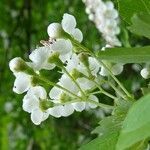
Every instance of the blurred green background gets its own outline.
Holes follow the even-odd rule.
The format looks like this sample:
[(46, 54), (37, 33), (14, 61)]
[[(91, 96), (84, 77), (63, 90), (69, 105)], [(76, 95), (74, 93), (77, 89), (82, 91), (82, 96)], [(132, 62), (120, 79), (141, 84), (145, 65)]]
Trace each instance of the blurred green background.
[[(22, 101), (23, 95), (18, 95), (12, 92), (13, 83), (15, 78), (12, 73), (9, 69), (8, 64), (10, 60), (15, 57), (21, 57), (26, 60), (28, 60), (28, 54), (38, 46), (40, 45), (40, 40), (44, 40), (48, 39), (47, 31), (47, 27), (50, 23), (55, 22), (61, 22), (62, 17), (65, 12), (73, 14), (76, 18), (78, 23), (78, 27), (82, 30), (85, 38), (84, 43), (90, 47), (94, 47), (99, 48), (100, 40), (100, 35), (97, 31), (95, 27), (92, 23), (88, 21), (88, 17), (85, 13), (85, 7), (81, 0), (17, 0), (1, 0), (0, 3), (0, 149), (3, 150), (25, 150), (25, 149), (29, 150), (33, 149), (38, 150), (52, 149), (50, 150), (74, 150), (78, 148), (82, 143), (87, 141), (91, 139), (90, 132), (97, 124), (98, 120), (92, 112), (75, 113), (69, 117), (65, 118), (56, 119), (51, 117), (44, 122), (39, 126), (35, 126), (30, 119), (30, 115), (22, 110)], [(50, 72), (51, 78), (56, 78), (55, 74), (52, 76)]]
[[(75, 113), (69, 117), (56, 119), (52, 117), (50, 117), (39, 126), (35, 126), (30, 119), (30, 115), (22, 110), (22, 101), (23, 95), (18, 95), (12, 92), (13, 83), (15, 78), (9, 69), (8, 64), (11, 59), (19, 56), (28, 61), (28, 54), (38, 46), (40, 45), (40, 40), (44, 40), (48, 39), (47, 30), (48, 25), (53, 22), (60, 22), (64, 13), (69, 13), (75, 16), (77, 20), (77, 25), (81, 30), (85, 38), (84, 39), (83, 44), (92, 49), (98, 50), (105, 45), (105, 43), (100, 34), (93, 24), (88, 19), (88, 17), (85, 13), (85, 7), (81, 0), (17, 0), (19, 1), (11, 0), (1, 0), (0, 3), (0, 150), (71, 150), (75, 150), (82, 144), (94, 138), (96, 135), (90, 135), (90, 133), (100, 120), (102, 113), (100, 110), (92, 110), (88, 112)], [(142, 95), (139, 92), (140, 85), (145, 83), (137, 72), (131, 70), (131, 65), (126, 65), (125, 67), (124, 74), (119, 77), (130, 91), (133, 90), (137, 96)], [(133, 46), (137, 44), (142, 45), (146, 44), (148, 40), (144, 39), (141, 43), (141, 38), (129, 35), (125, 28), (125, 24), (121, 21), (121, 26), (122, 30), (120, 38), (123, 43), (123, 46), (129, 46), (129, 40)], [(47, 74), (51, 80), (56, 80), (58, 75), (52, 72)], [(136, 90), (131, 88), (133, 83), (135, 84)], [(102, 100), (108, 101), (108, 99), (101, 96)]]

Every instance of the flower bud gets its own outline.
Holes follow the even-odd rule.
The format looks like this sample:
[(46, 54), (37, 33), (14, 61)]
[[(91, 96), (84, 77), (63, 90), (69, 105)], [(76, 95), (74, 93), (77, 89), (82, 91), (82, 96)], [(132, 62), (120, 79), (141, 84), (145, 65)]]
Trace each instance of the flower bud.
[(63, 63), (60, 59), (59, 57), (59, 53), (57, 52), (55, 52), (52, 54), (51, 55), (48, 59), (48, 62), (54, 64), (59, 67), (62, 68), (63, 67)]
[(22, 58), (18, 57), (14, 58), (9, 62), (9, 67), (12, 72), (16, 73), (17, 72), (21, 72), (25, 71), (28, 67), (24, 60)]
[(52, 23), (48, 26), (47, 30), (47, 34), (48, 32), (49, 37), (54, 38), (60, 38), (62, 35), (63, 31), (61, 25), (58, 23)]
[(146, 79), (150, 78), (150, 70), (147, 68), (143, 68), (141, 71), (141, 76)]
[(72, 73), (70, 73), (72, 77), (76, 80), (76, 79), (84, 77), (84, 74), (80, 72), (76, 69), (75, 68), (70, 72)]
[(79, 56), (80, 61), (87, 67), (89, 67), (89, 64), (88, 55), (84, 54), (85, 53), (80, 53)]

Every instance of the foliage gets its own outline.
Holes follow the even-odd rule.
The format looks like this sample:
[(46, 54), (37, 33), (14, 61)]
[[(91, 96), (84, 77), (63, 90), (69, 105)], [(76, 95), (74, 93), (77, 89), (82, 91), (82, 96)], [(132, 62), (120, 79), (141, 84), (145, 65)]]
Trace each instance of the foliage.
[[(149, 19), (150, 13), (150, 0), (113, 0), (118, 8), (121, 18), (121, 31), (120, 38), (122, 41), (124, 47), (118, 48), (110, 48), (105, 51), (98, 51), (105, 43), (99, 34), (93, 23), (89, 22), (84, 10), (85, 8), (83, 4), (80, 0), (72, 1), (68, 0), (60, 1), (54, 1), (50, 0), (42, 1), (35, 1), (25, 0), (17, 1), (1, 0), (0, 7), (1, 11), (0, 16), (0, 36), (2, 39), (0, 42), (0, 103), (1, 108), (0, 113), (1, 118), (0, 123), (0, 149), (4, 150), (11, 149), (31, 149), (74, 150), (81, 146), (80, 150), (100, 150), (122, 150), (126, 149), (130, 150), (142, 150), (146, 149), (149, 141), (150, 122), (149, 118), (150, 102), (149, 88), (146, 87), (149, 81), (141, 79), (137, 73), (131, 69), (131, 64), (125, 65), (125, 69), (122, 75), (118, 76), (127, 89), (135, 95), (137, 101), (132, 101), (132, 97), (126, 101), (119, 99), (117, 104), (111, 115), (102, 119), (93, 115), (94, 111), (87, 113), (79, 114), (77, 113), (67, 118), (56, 119), (50, 118), (44, 123), (37, 127), (32, 124), (28, 115), (21, 109), (22, 102), (19, 100), (24, 97), (13, 94), (12, 91), (13, 78), (8, 68), (8, 62), (12, 57), (19, 56), (26, 58), (31, 51), (40, 40), (48, 38), (45, 32), (45, 30), (49, 23), (53, 21), (60, 21), (62, 15), (66, 12), (73, 14), (77, 18), (79, 27), (83, 31), (84, 39), (83, 44), (90, 49), (95, 49), (95, 53), (99, 60), (109, 60), (110, 62), (133, 63), (145, 63), (149, 62), (150, 58), (149, 37), (150, 39), (150, 23)], [(49, 73), (41, 72), (50, 79), (55, 81), (59, 78), (56, 73), (57, 69)], [(142, 87), (143, 93), (149, 95), (143, 96), (140, 87), (137, 91), (130, 88), (135, 80)], [(112, 102), (109, 98), (99, 94), (100, 100), (102, 102), (112, 105)], [(99, 120), (101, 120), (98, 126), (91, 132), (95, 134), (99, 135), (95, 138), (95, 135), (89, 135), (89, 133)], [(6, 109), (6, 102), (11, 102), (13, 107), (10, 110)], [(113, 94), (115, 90), (107, 90)]]

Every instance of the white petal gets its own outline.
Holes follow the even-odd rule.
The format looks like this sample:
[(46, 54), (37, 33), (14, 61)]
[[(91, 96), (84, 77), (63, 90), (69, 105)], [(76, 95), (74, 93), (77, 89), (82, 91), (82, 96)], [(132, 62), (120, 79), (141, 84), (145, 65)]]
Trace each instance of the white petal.
[(39, 100), (39, 98), (42, 99), (46, 99), (47, 95), (46, 90), (41, 86), (34, 86), (36, 87), (31, 87), (28, 92), (27, 94), (29, 94), (27, 95), (32, 97), (33, 95), (37, 97)]
[(31, 113), (31, 118), (32, 122), (36, 125), (38, 125), (42, 122), (43, 118), (43, 112), (39, 109), (38, 108), (34, 109)]
[(73, 71), (71, 70), (77, 67), (79, 63), (80, 62), (78, 57), (77, 54), (74, 53), (71, 57), (70, 60), (68, 60), (66, 68), (69, 72)]
[(38, 70), (43, 69), (41, 68), (50, 70), (52, 69), (56, 66), (53, 64), (48, 63), (48, 59), (52, 51), (49, 47), (42, 46), (44, 47), (40, 47), (34, 50), (29, 56), (30, 60), (34, 63), (30, 65), (32, 66), (30, 67), (33, 67), (33, 69)]
[(11, 71), (15, 73), (16, 72), (16, 68), (19, 66), (20, 62), (24, 61), (21, 59), (23, 58), (17, 57), (15, 58), (13, 58), (9, 63), (9, 67)]
[(107, 7), (107, 9), (112, 10), (114, 8), (114, 4), (110, 1), (108, 1), (105, 3)]
[(122, 70), (123, 72), (123, 65), (121, 64), (116, 64), (112, 66), (111, 71), (112, 71), (114, 75), (118, 75), (121, 74)]
[(97, 76), (97, 74), (101, 66), (95, 58), (91, 57), (89, 57), (89, 67), (91, 71), (92, 75)]
[(47, 109), (44, 113), (43, 111), (43, 114), (42, 121), (46, 120), (49, 116), (49, 113)]
[(13, 91), (17, 93), (17, 94), (21, 94), (27, 91), (31, 86), (31, 77), (28, 75), (24, 73), (17, 73), (17, 74), (14, 84)]
[(62, 92), (62, 90), (61, 89), (54, 86), (50, 91), (49, 96), (51, 99), (55, 99), (58, 100), (59, 99)]
[(78, 88), (70, 78), (71, 77), (69, 77), (65, 74), (63, 74), (61, 78), (59, 80), (62, 86), (70, 91), (74, 93), (77, 93), (78, 92)]
[(68, 61), (71, 57), (72, 55), (72, 51), (68, 52), (68, 53), (64, 55), (60, 55), (59, 57), (62, 62), (64, 63)]
[(77, 81), (81, 88), (85, 90), (87, 90), (93, 88), (95, 85), (92, 81), (85, 78), (78, 78)]
[[(97, 97), (95, 95), (91, 95), (90, 94), (89, 99), (94, 101), (97, 102), (99, 101)], [(92, 103), (88, 103), (89, 107), (92, 108), (96, 108), (97, 106), (97, 105)]]
[(60, 55), (70, 53), (68, 52), (72, 51), (72, 44), (70, 40), (60, 39), (58, 40), (54, 43), (53, 43), (51, 47), (54, 52), (55, 52), (55, 51), (60, 53)]
[(99, 73), (100, 75), (104, 76), (108, 76), (108, 74), (107, 70), (103, 67), (101, 67), (101, 69)]
[(83, 38), (83, 34), (82, 34), (81, 30), (80, 30), (77, 28), (73, 30), (72, 35), (76, 41), (77, 39), (78, 42), (82, 42)]
[(85, 102), (76, 102), (71, 104), (73, 105), (73, 106), (76, 111), (80, 112), (84, 110), (85, 108)]
[(51, 108), (50, 108), (47, 110), (49, 114), (57, 118), (58, 118), (62, 116), (62, 113), (64, 110), (63, 106), (55, 106)]
[(34, 96), (31, 96), (25, 95), (23, 99), (23, 105), (22, 106), (24, 111), (28, 112), (29, 113), (33, 112), (31, 111), (33, 110), (38, 107), (39, 107), (39, 103), (38, 99)]
[(74, 112), (74, 108), (73, 108), (72, 104), (67, 104), (63, 106), (64, 111), (63, 109), (62, 114), (62, 116), (66, 117), (70, 115)]
[(63, 30), (69, 34), (71, 34), (75, 28), (76, 26), (76, 21), (75, 17), (69, 14), (65, 13), (63, 16), (62, 22), (62, 26)]
[(148, 68), (143, 68), (140, 73), (141, 73), (141, 76), (146, 79), (150, 78), (150, 72)]
[(48, 26), (47, 30), (47, 34), (48, 32), (49, 37), (53, 38), (57, 38), (61, 37), (62, 28), (60, 24), (58, 23), (52, 23)]
[(33, 51), (32, 52), (29, 56), (30, 60), (31, 60), (36, 63), (43, 63), (43, 60), (44, 62), (47, 57), (48, 52), (48, 48), (47, 48), (43, 46), (44, 47), (40, 47), (36, 49)]

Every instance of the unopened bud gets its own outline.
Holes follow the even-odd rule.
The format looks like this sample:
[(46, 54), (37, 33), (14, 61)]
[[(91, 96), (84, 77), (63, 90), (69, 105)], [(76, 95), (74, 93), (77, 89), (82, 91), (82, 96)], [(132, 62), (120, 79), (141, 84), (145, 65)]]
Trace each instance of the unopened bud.
[(49, 37), (54, 38), (58, 38), (62, 37), (63, 33), (63, 31), (61, 25), (58, 23), (52, 23), (48, 26), (47, 30), (47, 34), (48, 32)]
[(89, 67), (89, 64), (88, 55), (84, 54), (85, 53), (80, 53), (79, 56), (80, 61), (87, 67)]
[(24, 60), (22, 58), (18, 57), (14, 58), (9, 62), (9, 67), (11, 71), (15, 73), (18, 72), (24, 72), (28, 67)]
[(70, 74), (71, 74), (72, 77), (76, 80), (76, 79), (84, 77), (84, 74), (78, 71), (77, 69), (73, 69)]
[(141, 70), (141, 76), (146, 79), (150, 78), (150, 70), (147, 68), (145, 68)]

